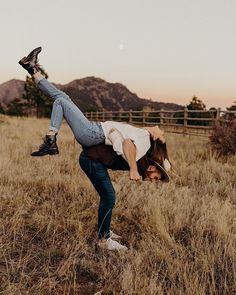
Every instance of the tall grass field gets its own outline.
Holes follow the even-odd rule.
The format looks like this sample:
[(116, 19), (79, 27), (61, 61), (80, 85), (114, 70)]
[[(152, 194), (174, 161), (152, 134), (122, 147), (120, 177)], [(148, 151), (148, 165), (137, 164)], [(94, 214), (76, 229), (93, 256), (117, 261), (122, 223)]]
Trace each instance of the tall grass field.
[(78, 159), (82, 148), (76, 143), (68, 126), (64, 123), (58, 136), (59, 155), (36, 158), (31, 157), (30, 153), (38, 147), (49, 126), (49, 119), (19, 118), (1, 116), (0, 121), (0, 295), (51, 295), (74, 294), (85, 295), (96, 294), (125, 295), (142, 294), (146, 295), (166, 294), (175, 295), (236, 294), (236, 156), (225, 158), (217, 158), (211, 150), (207, 138), (166, 134), (170, 159), (173, 166), (170, 183), (133, 182), (129, 180), (129, 172), (109, 171), (116, 193), (116, 205), (113, 211), (112, 230), (122, 236), (122, 243), (128, 246), (129, 250), (125, 252), (108, 252), (98, 249), (96, 232), (99, 197), (89, 180), (79, 166)]

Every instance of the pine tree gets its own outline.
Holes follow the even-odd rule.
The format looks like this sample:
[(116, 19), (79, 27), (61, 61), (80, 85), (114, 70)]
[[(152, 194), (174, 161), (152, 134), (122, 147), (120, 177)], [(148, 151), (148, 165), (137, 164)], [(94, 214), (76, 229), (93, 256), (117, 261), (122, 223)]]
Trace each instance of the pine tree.
[(226, 109), (229, 111), (236, 111), (236, 101), (234, 101), (234, 104)]
[[(28, 74), (26, 77), (26, 81), (24, 89), (25, 91), (23, 98), (25, 101), (25, 107), (24, 114), (40, 117), (49, 117), (51, 113), (52, 103), (51, 99), (46, 96), (42, 92), (36, 85), (33, 77), (29, 77)], [(42, 67), (40, 67), (40, 70), (43, 76), (44, 74), (45, 78), (48, 78), (48, 75)]]
[(187, 106), (188, 110), (206, 110), (206, 106), (203, 101), (199, 99), (198, 99), (195, 95)]
[[(236, 120), (236, 114), (234, 113), (230, 113), (228, 114), (227, 114), (223, 117), (226, 119), (232, 121), (232, 120)], [(226, 109), (229, 111), (234, 111), (235, 113), (236, 109), (236, 101), (234, 101), (234, 104)]]
[(25, 103), (22, 99), (18, 98), (13, 99), (9, 104), (8, 103), (7, 110), (5, 112), (5, 114), (12, 116), (23, 116), (24, 114)]
[[(187, 106), (188, 111), (189, 110), (193, 110), (206, 111), (206, 106), (204, 102), (196, 97), (197, 96), (193, 96), (192, 100), (190, 102)], [(195, 112), (193, 113), (188, 113), (188, 117), (193, 118), (211, 118), (212, 116), (212, 112)], [(195, 120), (188, 120), (188, 125), (204, 126), (208, 126), (210, 121), (206, 120), (205, 122), (204, 120), (202, 121), (197, 119)]]
[(5, 111), (2, 105), (1, 104), (0, 102), (0, 114), (5, 114)]

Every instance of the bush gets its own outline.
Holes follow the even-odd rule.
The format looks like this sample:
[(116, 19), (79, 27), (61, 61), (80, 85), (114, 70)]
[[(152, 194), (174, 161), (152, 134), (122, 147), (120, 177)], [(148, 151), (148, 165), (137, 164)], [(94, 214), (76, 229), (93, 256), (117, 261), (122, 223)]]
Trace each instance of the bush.
[(231, 121), (233, 122), (222, 124), (218, 123), (213, 127), (213, 131), (210, 137), (212, 148), (215, 151), (220, 155), (232, 155), (236, 154), (236, 121)]

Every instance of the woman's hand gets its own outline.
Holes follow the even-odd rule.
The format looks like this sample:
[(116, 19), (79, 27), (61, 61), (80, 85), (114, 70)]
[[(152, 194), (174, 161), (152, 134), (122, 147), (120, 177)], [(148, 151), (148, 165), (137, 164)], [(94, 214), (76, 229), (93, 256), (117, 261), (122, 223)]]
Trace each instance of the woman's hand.
[(138, 172), (137, 170), (130, 170), (130, 180), (140, 180), (141, 178), (141, 177)]
[(121, 133), (118, 129), (114, 128), (111, 128), (111, 129), (108, 134), (108, 139), (110, 135), (111, 137), (114, 133), (115, 135), (116, 136), (120, 136), (120, 137), (123, 141), (124, 139)]
[(152, 131), (154, 132), (152, 134), (153, 140), (159, 139), (162, 143), (165, 143), (164, 131), (159, 128), (158, 126), (154, 126)]
[(159, 139), (162, 143), (166, 143), (165, 142), (164, 130), (160, 129), (157, 124), (156, 126), (150, 127), (142, 127), (148, 131), (153, 139), (154, 140)]

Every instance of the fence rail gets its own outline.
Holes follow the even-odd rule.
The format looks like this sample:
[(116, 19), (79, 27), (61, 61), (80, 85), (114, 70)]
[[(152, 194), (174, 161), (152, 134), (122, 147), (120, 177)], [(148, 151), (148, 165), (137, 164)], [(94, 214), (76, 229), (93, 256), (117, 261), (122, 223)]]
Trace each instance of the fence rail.
[(174, 133), (179, 133), (195, 135), (208, 136), (211, 131), (213, 126), (217, 121), (222, 123), (227, 122), (231, 122), (232, 120), (236, 120), (236, 111), (231, 111), (221, 110), (220, 108), (212, 110), (188, 110), (186, 107), (182, 110), (164, 110), (162, 109), (158, 111), (113, 111), (91, 112), (86, 112), (85, 115), (89, 120), (96, 121), (105, 121), (109, 120), (113, 121), (128, 122), (129, 124), (147, 126), (158, 125), (162, 128), (167, 132)]

